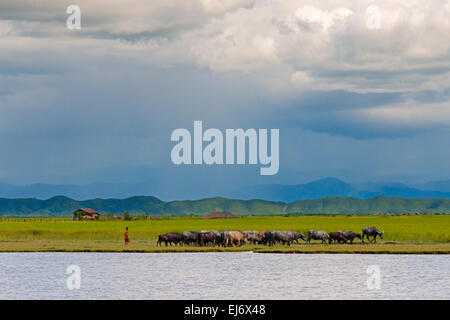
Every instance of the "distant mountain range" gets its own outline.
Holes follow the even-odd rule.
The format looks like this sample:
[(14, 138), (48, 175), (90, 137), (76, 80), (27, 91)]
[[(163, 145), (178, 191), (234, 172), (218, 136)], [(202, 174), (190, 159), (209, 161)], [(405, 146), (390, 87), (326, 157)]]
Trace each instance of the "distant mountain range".
[[(367, 199), (379, 196), (408, 198), (408, 199), (431, 198), (450, 199), (450, 181), (441, 181), (431, 182), (415, 186), (409, 186), (397, 183), (389, 183), (381, 184), (373, 183), (351, 184), (335, 178), (326, 178), (303, 184), (292, 185), (270, 184), (263, 184), (252, 186), (240, 187), (233, 190), (223, 189), (218, 185), (211, 184), (209, 192), (200, 193), (204, 197), (213, 197), (217, 195), (243, 200), (258, 199), (272, 201), (291, 202), (296, 200), (317, 199), (328, 197), (351, 197), (363, 199)], [(0, 197), (7, 198), (33, 198), (45, 200), (57, 196), (65, 196), (73, 199), (82, 200), (97, 198), (126, 198), (138, 195), (148, 196), (152, 195), (165, 199), (174, 199), (174, 197), (170, 197), (170, 189), (161, 194), (156, 191), (156, 182), (144, 182), (135, 184), (113, 183), (96, 183), (85, 185), (65, 184), (67, 185), (35, 184), (22, 186), (0, 183)], [(178, 190), (175, 199), (199, 199), (199, 195), (193, 197), (191, 193), (183, 193)], [(177, 183), (178, 189), (182, 189)], [(189, 192), (188, 188), (184, 188)]]
[(61, 185), (45, 184), (41, 183), (21, 186), (3, 183), (0, 183), (0, 197), (7, 198), (25, 198), (48, 199), (57, 196), (64, 196), (80, 200), (83, 200), (95, 198), (124, 198), (136, 195), (148, 195), (152, 194), (151, 184), (149, 183), (130, 184), (118, 183), (94, 183), (86, 185), (65, 184)]
[(197, 200), (174, 201), (166, 202), (154, 197), (148, 196), (133, 197), (125, 199), (95, 199), (83, 201), (78, 201), (62, 196), (58, 196), (47, 200), (27, 199), (8, 199), (0, 198), (0, 213), (6, 216), (71, 216), (76, 209), (83, 208), (91, 208), (103, 213), (122, 214), (126, 212), (133, 214), (142, 214), (176, 216), (198, 216), (217, 211), (223, 211), (230, 212), (236, 215), (280, 215), (319, 214), (352, 214), (357, 215), (361, 214), (440, 213), (450, 213), (450, 199), (412, 199), (380, 197), (369, 199), (360, 199), (348, 197), (332, 197), (310, 200), (299, 200), (289, 203), (260, 200), (238, 200), (219, 197)]
[[(232, 197), (243, 199), (250, 199), (254, 198), (275, 201), (291, 202), (296, 200), (317, 199), (328, 197), (353, 197), (363, 199), (367, 199), (379, 196), (409, 198), (407, 199), (430, 198), (435, 198), (450, 199), (450, 192), (443, 192), (439, 190), (422, 190), (400, 184), (365, 184), (360, 187), (347, 183), (335, 178), (327, 178), (304, 184), (292, 185), (279, 185), (275, 184), (263, 185), (242, 188), (229, 195)], [(367, 191), (360, 188), (365, 186), (370, 187)], [(446, 187), (445, 183), (435, 185), (437, 186)]]

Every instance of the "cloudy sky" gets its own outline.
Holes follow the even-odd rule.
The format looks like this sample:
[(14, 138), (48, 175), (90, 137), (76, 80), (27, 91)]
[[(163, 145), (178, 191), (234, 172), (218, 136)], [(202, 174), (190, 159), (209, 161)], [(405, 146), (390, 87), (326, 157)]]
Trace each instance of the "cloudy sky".
[[(270, 177), (260, 177), (258, 167), (242, 168), (196, 168), (195, 174), (206, 175), (220, 183), (250, 184), (257, 183), (299, 183), (332, 175), (348, 181), (380, 181), (419, 182), (450, 179), (450, 1), (382, 0), (378, 1), (228, 0), (169, 0), (163, 1), (109, 0), (1, 0), (0, 8), (0, 181), (18, 184), (42, 182), (53, 183), (90, 183), (96, 181), (137, 182), (151, 180), (156, 173), (193, 181), (192, 168), (174, 166), (170, 161), (171, 131), (181, 127), (192, 130), (193, 120), (202, 120), (205, 128), (280, 128), (280, 174)], [(81, 30), (67, 29), (67, 7), (73, 3), (81, 7)]]

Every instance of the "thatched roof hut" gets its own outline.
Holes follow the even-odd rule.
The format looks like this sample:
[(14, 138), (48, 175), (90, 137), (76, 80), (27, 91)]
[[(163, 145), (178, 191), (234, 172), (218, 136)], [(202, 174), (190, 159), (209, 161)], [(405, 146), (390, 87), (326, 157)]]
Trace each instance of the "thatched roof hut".
[(77, 210), (73, 213), (74, 215), (73, 220), (98, 220), (100, 217), (100, 212), (99, 214), (96, 210), (89, 208), (82, 208)]

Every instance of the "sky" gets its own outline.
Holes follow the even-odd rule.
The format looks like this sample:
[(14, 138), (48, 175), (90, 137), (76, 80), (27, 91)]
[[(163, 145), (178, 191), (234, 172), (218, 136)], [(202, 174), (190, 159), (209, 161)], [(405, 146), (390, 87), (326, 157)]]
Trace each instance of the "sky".
[[(133, 183), (152, 180), (157, 175), (175, 183), (185, 183), (194, 188), (207, 181), (235, 185), (274, 183), (294, 184), (331, 176), (354, 182), (371, 181), (421, 182), (450, 179), (450, 11), (450, 1), (425, 1), (399, 0), (385, 1), (221, 0), (177, 0), (155, 1), (120, 0), (69, 0), (1, 0), (0, 8), (0, 181), (16, 184), (45, 183), (63, 184), (68, 183), (85, 184), (97, 181)], [(170, 141), (171, 132), (179, 127), (193, 130), (194, 120), (202, 120), (204, 128), (263, 128), (280, 130), (280, 171), (276, 176), (259, 176), (259, 166), (223, 166), (177, 167), (171, 162), (170, 153), (174, 143)], [(77, 4), (81, 10), (81, 29), (67, 29), (67, 6)]]

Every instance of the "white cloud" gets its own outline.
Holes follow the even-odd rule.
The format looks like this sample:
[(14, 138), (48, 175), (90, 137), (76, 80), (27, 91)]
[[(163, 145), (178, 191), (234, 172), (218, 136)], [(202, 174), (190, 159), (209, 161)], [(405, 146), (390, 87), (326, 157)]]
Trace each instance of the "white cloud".
[[(296, 72), (307, 73), (316, 90), (344, 90), (356, 92), (401, 92), (422, 89), (421, 83), (426, 82), (428, 86), (449, 86), (448, 82), (442, 84), (442, 74), (450, 69), (450, 43), (447, 38), (450, 33), (450, 14), (444, 9), (445, 3), (441, 1), (421, 2), (393, 1), (377, 1), (381, 11), (382, 26), (380, 30), (369, 30), (366, 26), (366, 7), (371, 3), (367, 1), (342, 1), (321, 3), (319, 7), (311, 6), (305, 1), (259, 1), (251, 9), (234, 11), (219, 19), (210, 20), (199, 30), (192, 31), (185, 38), (185, 42), (194, 46), (192, 52), (199, 65), (218, 71), (230, 71), (239, 70), (247, 73), (265, 70), (268, 78), (282, 79), (283, 75), (277, 74), (277, 67), (284, 73), (285, 84), (289, 86), (289, 81), (296, 78)], [(256, 37), (265, 40), (267, 51), (262, 50), (255, 42)]]
[(306, 5), (297, 9), (295, 13), (295, 17), (301, 22), (308, 24), (320, 24), (324, 32), (331, 27), (339, 23), (344, 22), (346, 18), (352, 15), (353, 13), (350, 9), (346, 8), (341, 8), (331, 11), (321, 10), (315, 7), (310, 5)]

